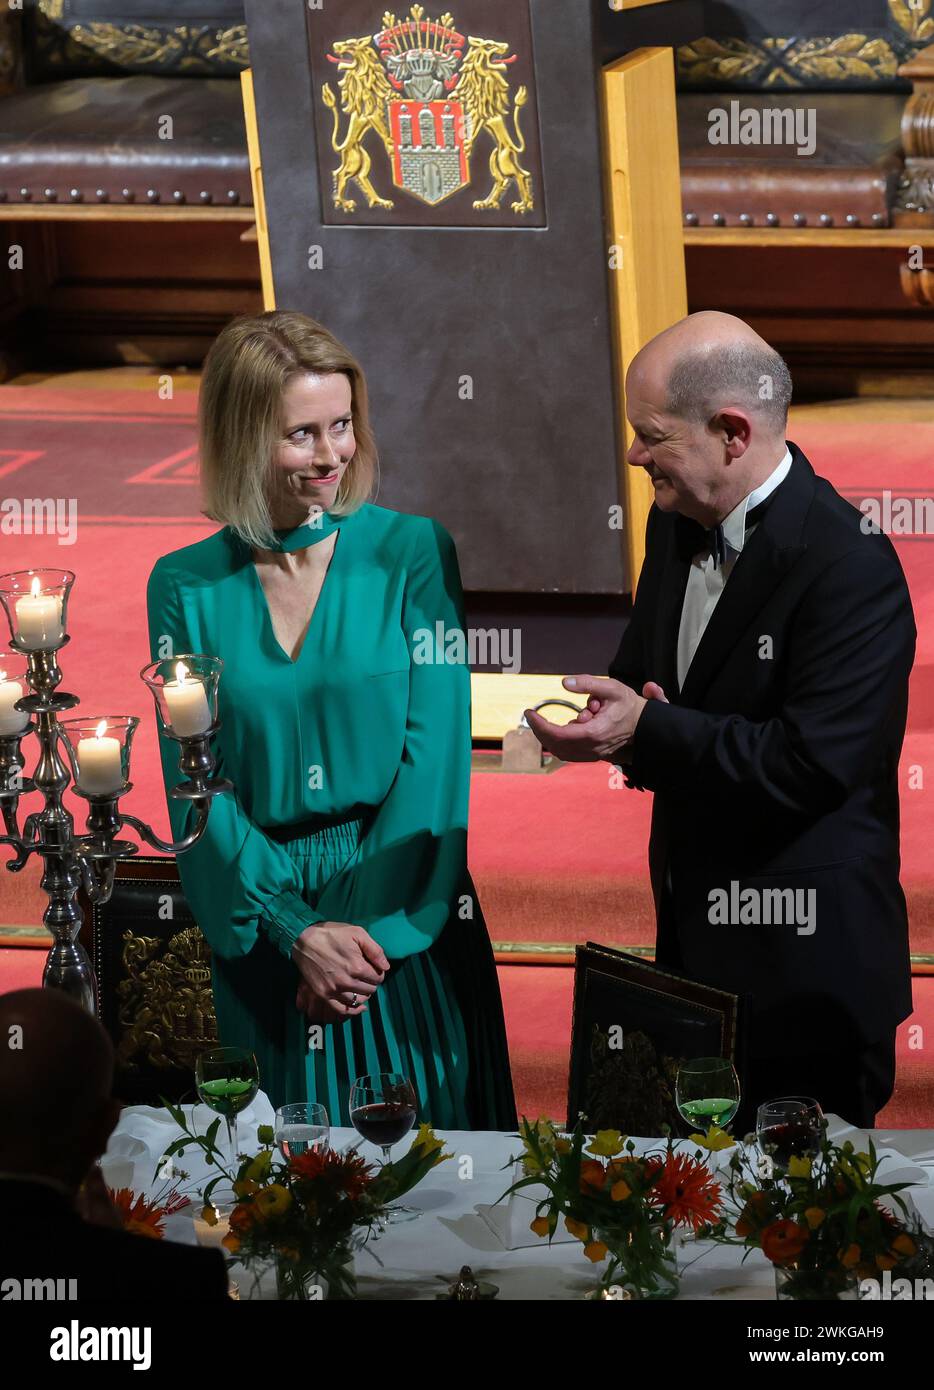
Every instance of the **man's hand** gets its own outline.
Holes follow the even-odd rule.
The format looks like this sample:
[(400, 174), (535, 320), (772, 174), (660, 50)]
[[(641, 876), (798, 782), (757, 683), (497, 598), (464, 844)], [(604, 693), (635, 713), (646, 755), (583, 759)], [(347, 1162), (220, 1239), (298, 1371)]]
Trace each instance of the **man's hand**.
[(315, 1021), (337, 1022), (365, 1011), (366, 1001), (381, 984), (390, 965), (382, 949), (363, 928), (349, 923), (325, 922), (307, 927), (293, 944), (292, 957), (299, 970), (301, 978), (295, 1004), (311, 1016), (310, 1009), (314, 1011)]
[(563, 685), (568, 691), (590, 695), (587, 707), (565, 726), (556, 725), (532, 710), (525, 710), (525, 717), (543, 747), (565, 761), (575, 762), (596, 761), (608, 757), (630, 742), (647, 700), (622, 683), (613, 679), (580, 675), (564, 678)]

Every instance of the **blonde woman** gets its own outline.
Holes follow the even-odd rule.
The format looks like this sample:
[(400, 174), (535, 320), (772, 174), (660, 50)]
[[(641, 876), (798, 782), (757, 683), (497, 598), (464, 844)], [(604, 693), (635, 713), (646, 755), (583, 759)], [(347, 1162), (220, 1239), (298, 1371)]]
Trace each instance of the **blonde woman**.
[[(438, 522), (372, 505), (377, 462), (362, 371), (353, 356), (325, 329), (300, 313), (277, 311), (234, 320), (222, 331), (205, 360), (199, 407), (201, 468), (206, 514), (224, 526), (209, 538), (158, 559), (148, 584), (151, 655), (201, 651), (224, 659), (215, 751), (236, 792), (215, 797), (204, 839), (178, 860), (183, 889), (212, 950), (215, 1003), (221, 1040), (256, 1052), (262, 1086), (275, 1105), (306, 1098), (326, 1104), (332, 1123), (348, 1123), (348, 1093), (356, 1075), (387, 1071), (407, 1073), (418, 1094), (420, 1118), (446, 1128), (510, 1128), (516, 1124), (502, 1010), (492, 953), (465, 861), (471, 744), (469, 670), (444, 660), (442, 645), (426, 661), (427, 638), (463, 629), (462, 592), (454, 543)], [(179, 781), (176, 746), (162, 738), (166, 788)], [(190, 811), (169, 798), (173, 834), (183, 836)]]

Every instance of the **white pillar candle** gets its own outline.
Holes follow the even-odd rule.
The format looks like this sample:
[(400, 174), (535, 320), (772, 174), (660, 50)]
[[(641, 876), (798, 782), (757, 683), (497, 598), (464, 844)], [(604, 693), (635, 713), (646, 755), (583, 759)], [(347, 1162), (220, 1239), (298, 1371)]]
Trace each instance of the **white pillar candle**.
[(32, 580), (31, 594), (18, 599), (15, 604), (16, 624), (16, 638), (23, 648), (30, 650), (52, 647), (61, 642), (63, 636), (62, 615), (62, 596), (55, 594), (41, 594), (38, 576)]
[(104, 794), (118, 791), (124, 781), (121, 758), (121, 744), (117, 738), (104, 736), (107, 722), (101, 721), (94, 737), (81, 739), (77, 745), (78, 785), (82, 791), (94, 794)]
[(8, 680), (4, 672), (0, 669), (0, 736), (18, 733), (25, 728), (29, 721), (29, 713), (14, 709), (16, 702), (26, 694), (21, 683), (14, 680)]
[(200, 678), (190, 676), (185, 663), (180, 661), (176, 666), (176, 680), (165, 682), (164, 689), (171, 725), (176, 734), (188, 736), (204, 733), (211, 725), (212, 719), (204, 683)]

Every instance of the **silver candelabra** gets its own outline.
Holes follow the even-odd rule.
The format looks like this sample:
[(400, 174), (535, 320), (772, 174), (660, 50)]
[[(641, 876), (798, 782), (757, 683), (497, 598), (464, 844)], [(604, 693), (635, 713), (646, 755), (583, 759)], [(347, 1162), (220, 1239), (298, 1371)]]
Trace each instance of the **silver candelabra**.
[[(62, 679), (57, 655), (67, 643), (67, 602), (75, 576), (69, 571), (30, 570), (0, 576), (0, 598), (10, 623), (12, 658), (0, 656), (0, 810), (5, 831), (0, 840), (16, 851), (5, 868), (18, 873), (35, 853), (43, 859), (41, 886), (49, 901), (42, 919), (54, 938), (43, 972), (43, 985), (66, 991), (92, 1013), (96, 1011), (96, 983), (89, 957), (77, 938), (83, 917), (75, 896), (81, 886), (92, 904), (107, 902), (112, 891), (117, 861), (138, 854), (139, 845), (118, 835), (128, 825), (150, 846), (165, 853), (183, 853), (205, 833), (212, 797), (233, 788), (231, 781), (213, 776), (217, 764), (210, 745), (217, 728), (217, 687), (223, 663), (217, 658), (194, 653), (153, 662), (139, 673), (154, 695), (161, 729), (179, 743), (179, 769), (185, 780), (171, 789), (172, 798), (193, 803), (196, 815), (190, 833), (177, 843), (163, 841), (141, 819), (120, 810), (120, 801), (131, 789), (129, 769), (132, 738), (139, 721), (133, 716), (109, 716), (93, 721), (59, 719), (80, 703), (75, 695), (57, 691)], [(75, 792), (89, 802), (85, 834), (75, 834), (74, 819), (63, 804), (64, 793), (73, 780)], [(39, 741), (39, 758), (32, 776), (23, 778), (22, 740), (34, 731)], [(29, 814), (20, 830), (18, 818), (20, 796), (41, 792), (45, 807)]]

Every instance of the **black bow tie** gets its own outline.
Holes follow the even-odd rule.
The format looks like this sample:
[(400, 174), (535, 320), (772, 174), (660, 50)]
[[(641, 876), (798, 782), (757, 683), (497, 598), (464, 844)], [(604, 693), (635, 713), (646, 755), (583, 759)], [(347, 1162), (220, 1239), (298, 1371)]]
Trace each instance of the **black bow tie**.
[[(679, 552), (682, 558), (689, 561), (697, 554), (705, 550), (712, 556), (714, 569), (722, 567), (726, 557), (726, 545), (722, 522), (710, 528), (706, 528), (689, 517), (679, 516), (677, 530)], [(759, 522), (780, 489), (776, 488), (765, 499), (746, 511), (745, 530), (747, 532)]]

